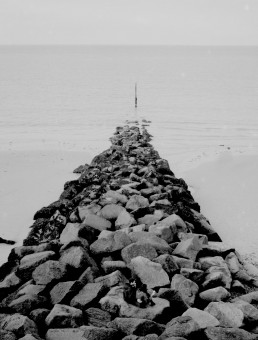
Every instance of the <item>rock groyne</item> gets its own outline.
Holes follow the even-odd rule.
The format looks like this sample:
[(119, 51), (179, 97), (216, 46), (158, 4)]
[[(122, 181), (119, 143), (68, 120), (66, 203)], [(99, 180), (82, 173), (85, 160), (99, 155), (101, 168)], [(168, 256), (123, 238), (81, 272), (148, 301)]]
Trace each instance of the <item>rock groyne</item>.
[[(58, 200), (36, 212), (33, 225), (22, 246), (13, 248), (7, 261), (0, 270), (0, 340), (26, 340), (45, 339), (50, 340), (123, 339), (131, 340), (196, 339), (258, 339), (258, 280), (257, 269), (245, 264), (236, 250), (225, 246), (209, 222), (201, 213), (184, 180), (175, 176), (166, 160), (162, 159), (150, 143), (151, 136), (145, 128), (119, 126), (111, 139), (111, 147), (93, 159), (91, 164), (78, 167), (75, 172), (80, 174), (78, 179), (65, 183), (63, 192)], [(150, 291), (155, 292), (154, 303), (143, 308), (125, 300), (124, 292), (129, 279), (136, 276)]]

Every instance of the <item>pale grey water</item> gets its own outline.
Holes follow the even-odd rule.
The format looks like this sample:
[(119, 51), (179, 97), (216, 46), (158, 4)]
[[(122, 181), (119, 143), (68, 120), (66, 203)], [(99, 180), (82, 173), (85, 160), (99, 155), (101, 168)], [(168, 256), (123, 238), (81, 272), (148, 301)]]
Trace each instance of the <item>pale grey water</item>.
[[(144, 119), (151, 120), (150, 132), (154, 135), (154, 143), (160, 153), (180, 161), (224, 145), (243, 150), (258, 149), (258, 47), (88, 47), (84, 46), (44, 47), (0, 47), (0, 150), (33, 149), (72, 150), (81, 150), (85, 149), (94, 155), (108, 145), (108, 139), (117, 125), (122, 124), (125, 120)], [(138, 110), (134, 108), (134, 83), (138, 82)]]

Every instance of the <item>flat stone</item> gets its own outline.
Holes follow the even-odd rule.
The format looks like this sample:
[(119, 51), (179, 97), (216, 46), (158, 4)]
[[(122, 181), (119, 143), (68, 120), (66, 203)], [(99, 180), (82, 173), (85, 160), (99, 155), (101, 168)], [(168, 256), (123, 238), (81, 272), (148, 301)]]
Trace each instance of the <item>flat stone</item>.
[(202, 248), (202, 245), (199, 240), (198, 236), (188, 239), (184, 240), (179, 243), (173, 252), (173, 255), (183, 257), (191, 260), (194, 261), (196, 260), (197, 255)]
[(133, 211), (138, 209), (140, 208), (144, 208), (149, 206), (149, 202), (148, 199), (140, 195), (132, 195), (126, 205), (126, 209), (129, 211)]
[(81, 283), (78, 282), (80, 281), (67, 281), (63, 282), (58, 283), (51, 289), (50, 294), (51, 303), (54, 305), (55, 304), (69, 304), (70, 300), (74, 297), (74, 295), (78, 293), (78, 292), (81, 288)]
[(158, 255), (154, 247), (149, 244), (144, 244), (138, 243), (137, 242), (129, 245), (122, 249), (121, 254), (122, 258), (125, 262), (129, 264), (133, 258), (137, 257), (138, 256), (142, 256), (151, 260), (152, 260), (158, 256)]
[(122, 271), (122, 272), (127, 270), (127, 266), (125, 262), (123, 261), (111, 261), (107, 260), (103, 262), (101, 266), (105, 273), (108, 274), (117, 270)]
[(202, 300), (210, 302), (217, 302), (222, 301), (226, 299), (231, 295), (224, 287), (220, 286), (218, 287), (217, 287), (203, 291), (199, 294), (199, 296)]
[(47, 333), (46, 334), (46, 340), (108, 340), (115, 340), (119, 339), (119, 333), (117, 330), (110, 328), (101, 327), (87, 326), (82, 326), (78, 328), (53, 329), (49, 329)]
[(225, 327), (240, 327), (243, 325), (244, 315), (242, 311), (232, 303), (216, 302), (210, 302), (208, 306), (204, 310), (209, 313), (219, 320), (220, 324), (220, 326)]
[(45, 285), (39, 285), (29, 284), (25, 284), (27, 285), (23, 285), (18, 291), (16, 297), (17, 297), (24, 295), (38, 295), (44, 291), (45, 287)]
[(117, 230), (120, 229), (131, 227), (137, 224), (135, 219), (134, 218), (130, 213), (125, 210), (121, 212), (116, 220), (115, 225), (115, 226)]
[(108, 229), (111, 229), (112, 224), (111, 223), (111, 222), (104, 218), (96, 215), (90, 214), (83, 219), (83, 224), (91, 227), (100, 231)]
[(110, 253), (118, 251), (129, 245), (132, 242), (129, 236), (125, 233), (121, 231), (118, 231), (110, 233), (105, 237), (101, 237), (93, 243), (91, 244), (90, 249), (93, 254), (97, 254)]
[(144, 216), (138, 219), (138, 223), (141, 224), (143, 224), (149, 226), (153, 225), (160, 220), (163, 216), (163, 212), (159, 211), (161, 212), (157, 213), (158, 211), (157, 209), (156, 213), (152, 214), (147, 214)]
[(45, 322), (48, 327), (51, 328), (75, 328), (81, 326), (83, 323), (83, 315), (81, 310), (76, 308), (65, 305), (59, 304), (55, 304), (55, 305), (51, 311), (46, 318)]
[(219, 326), (220, 322), (213, 316), (207, 312), (204, 311), (196, 308), (190, 308), (181, 315), (183, 316), (189, 316), (198, 324), (201, 329), (204, 329), (208, 327), (214, 327)]
[(81, 309), (85, 309), (89, 308), (92, 303), (99, 299), (100, 299), (100, 297), (104, 295), (106, 289), (102, 282), (97, 282), (99, 283), (88, 283), (80, 290), (78, 294), (74, 296), (70, 303), (71, 306), (74, 307)]
[(107, 220), (112, 220), (117, 219), (120, 213), (126, 209), (120, 205), (114, 204), (107, 204), (100, 210), (98, 214), (102, 217), (106, 219)]
[(165, 327), (165, 326), (159, 324), (151, 320), (136, 318), (121, 318), (117, 317), (111, 322), (112, 328), (114, 328), (118, 330), (123, 334), (130, 335), (130, 334), (134, 334), (140, 336), (147, 336), (145, 335), (150, 334), (154, 333), (159, 335), (164, 331)]
[(193, 237), (197, 237), (199, 241), (201, 244), (202, 245), (208, 245), (208, 237), (206, 235), (193, 233), (179, 232), (177, 235), (180, 241), (181, 241), (193, 238)]
[(66, 276), (67, 272), (66, 270), (66, 266), (58, 261), (49, 260), (44, 263), (40, 265), (33, 271), (32, 276), (36, 284), (39, 284), (46, 285), (62, 279)]
[(46, 242), (48, 243), (43, 243), (39, 245), (29, 246), (20, 246), (12, 248), (10, 254), (9, 258), (14, 259), (20, 259), (25, 256), (30, 254), (48, 251), (53, 251), (55, 247), (55, 243), (53, 242)]
[(148, 288), (152, 288), (165, 286), (170, 284), (169, 276), (168, 275), (164, 270), (160, 264), (158, 263), (153, 262), (146, 258), (141, 256), (140, 256), (133, 258), (131, 261), (130, 266), (133, 272), (139, 277), (142, 282), (142, 283), (146, 284)]
[(172, 279), (171, 284), (171, 289), (175, 290), (176, 291), (180, 294), (187, 305), (192, 306), (194, 305), (195, 299), (199, 289), (198, 285), (192, 281), (184, 277), (183, 275), (179, 274), (175, 274)]
[(87, 240), (86, 239), (79, 236), (80, 232), (82, 228), (82, 225), (78, 223), (67, 223), (60, 236), (60, 243), (63, 244), (68, 244), (69, 242), (76, 241), (80, 240), (84, 245), (86, 247), (89, 245)]

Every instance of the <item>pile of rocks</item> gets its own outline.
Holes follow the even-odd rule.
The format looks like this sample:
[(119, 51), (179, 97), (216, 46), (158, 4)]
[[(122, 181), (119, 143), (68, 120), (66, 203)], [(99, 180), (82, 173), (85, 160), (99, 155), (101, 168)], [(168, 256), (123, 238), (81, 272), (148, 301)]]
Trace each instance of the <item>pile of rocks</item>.
[[(93, 159), (91, 165), (81, 166), (74, 171), (81, 174), (77, 180), (66, 183), (59, 200), (39, 210), (35, 215), (35, 221), (23, 246), (12, 249), (7, 263), (2, 266), (0, 272), (0, 338), (4, 340), (26, 340), (45, 339), (49, 340), (118, 339), (136, 340), (173, 339), (258, 339), (258, 292), (257, 269), (244, 263), (236, 250), (225, 246), (206, 218), (200, 212), (200, 207), (194, 200), (184, 180), (176, 178), (166, 160), (162, 159), (149, 143), (151, 137), (145, 128), (125, 126), (117, 129), (111, 140), (111, 147)], [(155, 305), (141, 308), (126, 302), (123, 295), (124, 285), (132, 275), (137, 275), (148, 288), (156, 290)]]

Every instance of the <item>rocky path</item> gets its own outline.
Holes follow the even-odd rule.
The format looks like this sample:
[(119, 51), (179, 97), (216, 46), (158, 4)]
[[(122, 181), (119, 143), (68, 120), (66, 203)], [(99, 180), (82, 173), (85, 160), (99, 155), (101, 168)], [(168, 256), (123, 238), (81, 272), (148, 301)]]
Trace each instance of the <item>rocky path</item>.
[[(225, 246), (206, 218), (200, 212), (200, 208), (191, 195), (184, 180), (176, 178), (166, 160), (162, 159), (149, 143), (151, 137), (145, 128), (127, 126), (117, 128), (111, 139), (111, 147), (93, 159), (90, 165), (81, 166), (75, 171), (81, 174), (78, 179), (66, 183), (59, 200), (36, 212), (31, 230), (23, 245), (12, 249), (8, 261), (0, 269), (0, 340), (27, 340), (44, 339), (51, 340), (122, 339), (126, 340), (201, 339), (213, 340), (228, 339), (258, 339), (258, 269), (243, 262), (240, 255), (233, 249)], [(141, 308), (124, 300), (124, 289), (130, 277), (135, 275), (151, 290), (155, 289), (154, 305)]]

